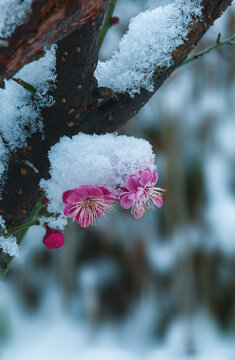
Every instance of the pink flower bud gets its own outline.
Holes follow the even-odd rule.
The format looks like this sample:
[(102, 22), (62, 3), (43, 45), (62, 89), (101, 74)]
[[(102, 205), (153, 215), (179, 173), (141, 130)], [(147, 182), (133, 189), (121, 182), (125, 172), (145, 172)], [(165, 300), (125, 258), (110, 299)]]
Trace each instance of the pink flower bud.
[(111, 16), (110, 23), (111, 27), (112, 25), (119, 24), (119, 17), (115, 16), (113, 16), (112, 18)]
[(49, 249), (57, 249), (63, 246), (64, 244), (64, 235), (61, 231), (52, 229), (47, 225), (45, 225), (46, 231), (46, 233), (44, 237), (43, 238), (43, 242), (45, 246)]

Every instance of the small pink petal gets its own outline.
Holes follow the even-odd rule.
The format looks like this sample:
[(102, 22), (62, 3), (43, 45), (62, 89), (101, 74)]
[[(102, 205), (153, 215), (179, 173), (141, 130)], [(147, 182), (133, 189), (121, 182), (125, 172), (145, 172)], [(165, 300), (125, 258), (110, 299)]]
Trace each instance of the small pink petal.
[(96, 213), (96, 218), (98, 218), (104, 215), (105, 211), (105, 208), (103, 208), (102, 211), (97, 210)]
[(87, 192), (87, 197), (101, 197), (103, 196), (103, 192), (99, 187), (91, 186), (87, 186), (86, 188), (84, 186), (84, 189), (86, 189)]
[(139, 183), (143, 186), (145, 186), (151, 183), (152, 177), (152, 175), (149, 169), (144, 170), (142, 173), (141, 172)]
[(72, 204), (66, 204), (64, 208), (64, 215), (67, 216), (71, 216), (73, 214), (74, 210), (71, 205)]
[(99, 188), (103, 193), (103, 195), (110, 195), (111, 194), (109, 190), (107, 188), (103, 187), (99, 187)]
[(63, 193), (62, 199), (64, 203), (75, 203), (82, 200), (86, 198), (88, 194), (87, 189), (84, 187), (79, 187), (74, 189), (64, 192), (66, 193)]
[(138, 219), (142, 217), (144, 213), (144, 209), (142, 207), (138, 207), (136, 206), (134, 210), (134, 216), (137, 220)]
[(161, 196), (160, 195), (156, 195), (155, 199), (154, 197), (153, 199), (153, 203), (159, 208), (163, 206), (163, 200)]
[(133, 202), (133, 201), (129, 199), (129, 195), (128, 193), (124, 195), (123, 195), (120, 200), (120, 204), (124, 209), (128, 209), (132, 206)]
[(153, 173), (152, 171), (152, 186), (156, 184), (158, 179), (158, 174), (155, 170)]
[(72, 190), (67, 190), (69, 191), (65, 191), (62, 196), (62, 200), (65, 205), (67, 203), (67, 199), (69, 195), (74, 191)]
[(126, 182), (126, 186), (129, 191), (136, 191), (140, 185), (139, 182), (139, 176), (137, 175), (133, 175), (129, 176)]

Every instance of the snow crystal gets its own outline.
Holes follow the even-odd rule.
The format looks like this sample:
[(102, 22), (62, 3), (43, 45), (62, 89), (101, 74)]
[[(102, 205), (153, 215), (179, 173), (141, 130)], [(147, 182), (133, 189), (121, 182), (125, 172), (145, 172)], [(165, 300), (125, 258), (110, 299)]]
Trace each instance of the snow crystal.
[(153, 160), (155, 156), (152, 151), (152, 146), (145, 140), (132, 137), (122, 136), (118, 136), (113, 134), (97, 135), (88, 135), (81, 133), (70, 138), (66, 137), (62, 137), (58, 143), (52, 147), (49, 152), (50, 170), (51, 180), (41, 180), (40, 185), (46, 191), (47, 197), (50, 201), (48, 208), (48, 212), (61, 213), (63, 209), (62, 196), (64, 191), (78, 187), (81, 185), (103, 186), (112, 191), (118, 186), (124, 186), (128, 176), (148, 167), (153, 171), (155, 167)]
[(14, 31), (17, 26), (22, 24), (27, 17), (28, 14), (30, 13), (32, 0), (0, 0), (0, 7), (1, 11), (0, 22), (0, 37), (5, 38), (9, 37)]
[(3, 251), (11, 256), (18, 256), (19, 254), (19, 248), (17, 244), (17, 239), (13, 236), (6, 237), (2, 236), (0, 238), (0, 247)]
[[(7, 169), (9, 153), (8, 149), (7, 149), (2, 140), (0, 136), (0, 189), (2, 188), (5, 180), (5, 175), (4, 177), (5, 172)], [(0, 194), (0, 198), (1, 200), (1, 196)], [(0, 220), (0, 224), (1, 226), (1, 222)]]
[(68, 220), (68, 218), (62, 215), (61, 215), (57, 217), (52, 216), (48, 217), (43, 217), (39, 218), (39, 224), (42, 226), (44, 226), (44, 223), (47, 223), (51, 228), (56, 229), (63, 230), (67, 224)]
[(4, 230), (6, 228), (5, 223), (5, 221), (1, 215), (0, 218), (0, 228)]
[(190, 23), (194, 17), (200, 17), (201, 13), (201, 0), (176, 0), (174, 3), (141, 13), (130, 21), (129, 29), (120, 42), (118, 51), (113, 54), (112, 58), (105, 62), (99, 62), (95, 73), (98, 80), (99, 86), (111, 87), (115, 92), (127, 92), (132, 96), (140, 91), (142, 87), (150, 91), (154, 91), (152, 76), (157, 67), (170, 66), (173, 64), (172, 52), (183, 43), (187, 36)]
[[(5, 89), (0, 89), (0, 112), (1, 116), (0, 121), (0, 132), (11, 151), (15, 148), (25, 146), (25, 140), (29, 135), (39, 129), (42, 129), (42, 123), (40, 115), (40, 108), (51, 105), (53, 102), (51, 98), (45, 96), (49, 89), (52, 87), (51, 82), (55, 80), (55, 45), (52, 49), (47, 51), (44, 57), (27, 65), (14, 76), (23, 80), (34, 86), (37, 91), (32, 101), (32, 94), (21, 86), (12, 80), (5, 81)], [(0, 145), (0, 157), (2, 153)]]

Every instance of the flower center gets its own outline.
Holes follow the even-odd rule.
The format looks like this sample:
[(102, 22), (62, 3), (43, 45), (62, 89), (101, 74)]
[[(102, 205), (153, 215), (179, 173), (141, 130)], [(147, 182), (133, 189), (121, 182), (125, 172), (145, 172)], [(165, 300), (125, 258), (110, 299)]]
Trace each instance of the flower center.
[(78, 214), (79, 218), (79, 223), (82, 224), (86, 222), (93, 225), (97, 217), (99, 217), (104, 214), (106, 210), (113, 210), (113, 201), (102, 197), (98, 198), (90, 196), (73, 204), (72, 208), (73, 212), (72, 216), (74, 220)]

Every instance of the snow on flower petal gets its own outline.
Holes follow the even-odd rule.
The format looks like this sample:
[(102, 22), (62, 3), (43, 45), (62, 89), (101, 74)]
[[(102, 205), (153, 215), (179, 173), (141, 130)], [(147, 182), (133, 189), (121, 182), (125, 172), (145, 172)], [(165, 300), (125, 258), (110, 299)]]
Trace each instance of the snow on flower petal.
[(116, 198), (111, 194), (109, 190), (103, 187), (98, 187), (85, 185), (81, 185), (80, 187), (64, 192), (62, 198), (64, 205), (64, 215), (73, 218), (73, 220), (77, 222), (84, 228), (88, 227), (91, 223), (92, 225), (95, 223), (96, 219), (104, 215), (107, 210), (113, 210), (113, 203)]

